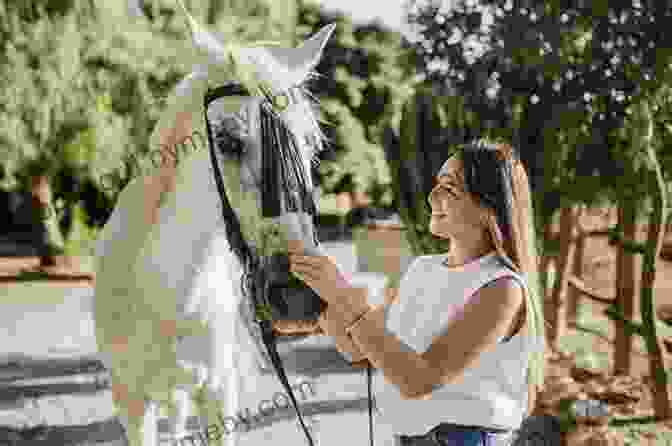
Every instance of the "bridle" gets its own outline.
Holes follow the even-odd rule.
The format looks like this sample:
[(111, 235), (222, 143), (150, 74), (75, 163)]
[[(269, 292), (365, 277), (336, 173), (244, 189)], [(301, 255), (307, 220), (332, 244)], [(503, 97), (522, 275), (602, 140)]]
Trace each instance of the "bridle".
[[(239, 84), (231, 83), (207, 91), (204, 100), (204, 109), (210, 153), (216, 184), (222, 205), (222, 215), (226, 225), (227, 237), (234, 252), (243, 266), (244, 270), (244, 277), (241, 283), (241, 291), (254, 309), (267, 300), (263, 293), (265, 288), (256, 282), (261, 263), (260, 255), (246, 241), (242, 235), (239, 220), (228, 199), (216, 154), (213, 134), (209, 125), (207, 113), (209, 105), (218, 98), (225, 96), (249, 96), (249, 92)], [(284, 367), (277, 349), (277, 336), (273, 329), (272, 320), (259, 317), (258, 312), (254, 311), (256, 322), (271, 362), (277, 375), (290, 398), (310, 446), (314, 446), (314, 442), (305, 424), (293, 391), (288, 381)], [(367, 364), (367, 377), (370, 443), (373, 446), (372, 385), (372, 378), (371, 363)], [(277, 213), (277, 204), (273, 203), (268, 193), (270, 187), (261, 187), (262, 195), (262, 207), (263, 215), (273, 215)], [(267, 148), (262, 144), (262, 157), (267, 156)], [(314, 204), (307, 209), (303, 209), (314, 215)], [(316, 233), (313, 229), (313, 236), (316, 244), (319, 243)], [(262, 158), (262, 167), (269, 161)]]

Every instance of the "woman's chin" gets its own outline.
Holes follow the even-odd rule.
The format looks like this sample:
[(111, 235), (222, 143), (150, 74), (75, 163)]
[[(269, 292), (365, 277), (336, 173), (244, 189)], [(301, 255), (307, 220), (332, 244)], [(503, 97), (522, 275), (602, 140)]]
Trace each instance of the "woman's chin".
[(440, 232), (439, 227), (442, 220), (442, 219), (446, 217), (432, 215), (430, 218), (429, 229), (430, 232), (434, 234), (436, 232)]
[(436, 231), (436, 229), (432, 227), (431, 223), (430, 222), (429, 231), (434, 237), (443, 238), (448, 238), (448, 236), (444, 234), (443, 235), (440, 231)]

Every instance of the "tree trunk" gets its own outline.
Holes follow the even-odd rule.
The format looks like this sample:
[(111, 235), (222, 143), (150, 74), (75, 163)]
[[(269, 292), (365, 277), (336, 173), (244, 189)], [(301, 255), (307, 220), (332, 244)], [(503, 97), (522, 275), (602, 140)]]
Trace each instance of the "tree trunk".
[[(576, 233), (574, 255), (572, 269), (572, 274), (578, 278), (583, 279), (583, 264), (586, 240), (586, 234), (581, 224), (581, 216), (585, 214), (583, 205), (577, 210), (576, 223)], [(568, 323), (576, 323), (579, 303), (581, 292), (573, 287), (568, 289), (567, 320)]]
[(222, 7), (222, 2), (214, 1), (210, 1), (207, 9), (206, 24), (209, 25), (215, 25), (217, 17)]
[(551, 326), (549, 332), (549, 344), (554, 350), (559, 350), (559, 340), (566, 334), (567, 322), (567, 304), (566, 299), (567, 295), (569, 275), (573, 268), (575, 245), (573, 241), (576, 223), (576, 207), (572, 206), (562, 208), (560, 216), (560, 251), (557, 262), (557, 276), (553, 286), (553, 290), (551, 298)]
[[(541, 257), (540, 264), (540, 276), (541, 288), (544, 294), (543, 297), (545, 303), (545, 298), (548, 294), (549, 280), (550, 269), (554, 256), (545, 249)], [(545, 226), (544, 231), (544, 246), (546, 246), (553, 237), (553, 226), (551, 221)]]
[(60, 235), (53, 210), (52, 203), (52, 194), (48, 176), (44, 175), (36, 175), (31, 178), (31, 193), (37, 221), (33, 222), (34, 227), (40, 234), (35, 234), (38, 244), (38, 250), (40, 258), (40, 266), (52, 266), (56, 264), (56, 249), (62, 247), (62, 239)]
[[(622, 310), (625, 318), (632, 321), (634, 314), (634, 306), (636, 295), (636, 271), (638, 262), (637, 255), (619, 246), (617, 253), (616, 290), (616, 303)], [(615, 326), (614, 374), (630, 375), (632, 365), (631, 360), (633, 339), (631, 333), (621, 324), (617, 322)], [(618, 226), (623, 228), (625, 240), (637, 241), (636, 210), (631, 201), (624, 200), (618, 207)]]
[(436, 112), (438, 106), (434, 91), (428, 88), (419, 88), (413, 97), (404, 104), (399, 127), (399, 134), (394, 136), (393, 131), (387, 131), (384, 139), (386, 143), (386, 159), (392, 172), (393, 179), (398, 188), (399, 208), (401, 218), (406, 228), (406, 235), (414, 255), (425, 255), (439, 252), (445, 248), (445, 242), (430, 235), (428, 230), (429, 218), (429, 208), (427, 197), (432, 188), (432, 181), (445, 159), (432, 136), (442, 132), (439, 119)]
[(660, 420), (672, 418), (672, 410), (668, 390), (668, 381), (664, 353), (665, 349), (661, 339), (657, 336), (655, 323), (657, 318), (654, 312), (655, 306), (653, 293), (656, 271), (656, 262), (661, 249), (664, 236), (664, 227), (667, 211), (667, 191), (660, 164), (650, 140), (647, 147), (650, 159), (654, 168), (655, 179), (652, 183), (651, 192), (653, 199), (653, 211), (649, 222), (647, 242), (644, 254), (641, 284), (641, 296), (640, 309), (649, 359), (650, 374), (653, 379), (653, 403), (655, 417)]

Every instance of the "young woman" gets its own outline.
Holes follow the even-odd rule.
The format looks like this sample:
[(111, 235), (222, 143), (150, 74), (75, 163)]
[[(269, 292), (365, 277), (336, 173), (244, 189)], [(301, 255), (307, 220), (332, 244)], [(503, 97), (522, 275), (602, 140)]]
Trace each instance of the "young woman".
[(479, 140), (466, 145), (444, 163), (436, 177), (436, 185), (428, 197), (432, 212), (430, 230), (435, 236), (450, 239), (450, 250), (444, 254), (420, 256), (414, 260), (400, 283), (398, 299), (392, 304), (373, 307), (367, 303), (366, 294), (347, 283), (334, 261), (328, 257), (304, 256), (296, 245), (291, 248), (292, 271), (320, 294), (329, 305), (321, 321), (324, 331), (335, 338), (338, 348), (356, 360), (367, 359), (382, 373), (384, 379), (376, 379), (376, 398), (383, 422), (394, 427), (396, 444), (406, 446), (435, 445), (487, 446), (506, 443), (533, 407), (536, 387), (542, 387), (544, 374), (544, 329), (537, 284), (537, 261), (529, 182), (524, 167), (510, 145)]

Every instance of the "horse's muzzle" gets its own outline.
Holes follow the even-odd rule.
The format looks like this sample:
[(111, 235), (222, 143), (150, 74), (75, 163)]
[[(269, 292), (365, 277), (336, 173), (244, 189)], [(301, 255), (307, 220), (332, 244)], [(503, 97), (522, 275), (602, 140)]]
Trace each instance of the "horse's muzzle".
[(290, 271), (290, 262), (287, 254), (276, 254), (262, 259), (260, 272), (263, 294), (262, 298), (264, 302), (270, 305), (273, 320), (306, 321), (317, 321), (320, 315), (326, 308), (326, 304), (314, 290), (298, 279)]

